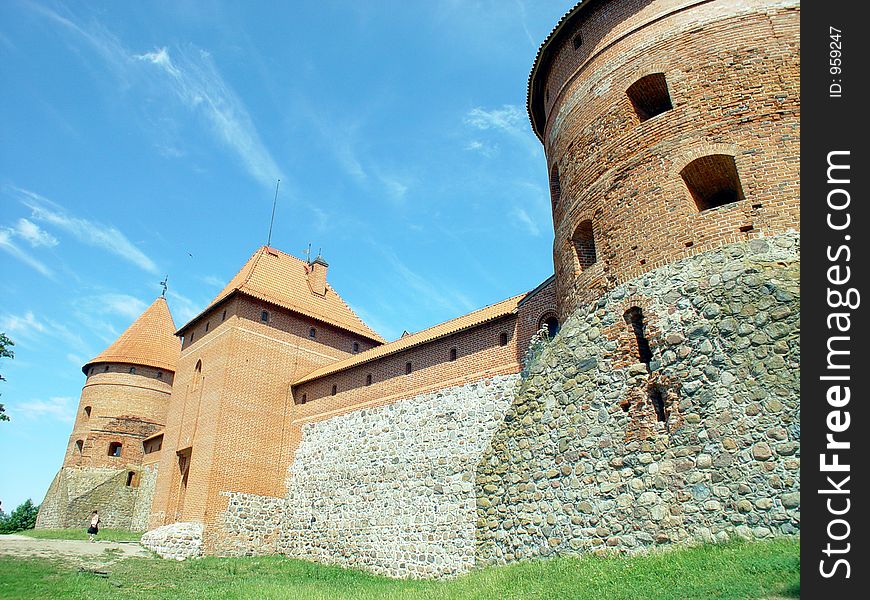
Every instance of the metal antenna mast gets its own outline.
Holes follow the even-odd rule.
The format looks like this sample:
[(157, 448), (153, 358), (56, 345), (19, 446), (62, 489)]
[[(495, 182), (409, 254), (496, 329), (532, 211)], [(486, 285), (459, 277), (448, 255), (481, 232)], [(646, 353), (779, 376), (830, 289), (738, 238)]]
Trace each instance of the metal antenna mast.
[(278, 179), (276, 185), (275, 197), (273, 203), (273, 208), (271, 217), (269, 230), (267, 242), (266, 246), (270, 246), (276, 207), (278, 191), (280, 183), (280, 179)]

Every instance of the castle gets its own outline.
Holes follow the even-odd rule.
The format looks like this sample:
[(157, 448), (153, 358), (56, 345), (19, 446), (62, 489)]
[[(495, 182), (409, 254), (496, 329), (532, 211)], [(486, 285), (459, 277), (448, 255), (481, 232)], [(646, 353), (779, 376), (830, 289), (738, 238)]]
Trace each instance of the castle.
[(538, 51), (528, 83), (528, 115), (547, 157), (555, 234), (554, 275), (536, 289), (388, 343), (359, 318), (328, 283), (326, 260), (302, 261), (270, 247), (259, 248), (208, 307), (176, 331), (164, 299), (159, 298), (111, 346), (84, 366), (86, 381), (64, 462), (40, 509), (37, 527), (80, 526), (92, 508), (102, 509), (104, 526), (147, 530), (142, 543), (166, 557), (279, 553), (405, 577), (451, 576), (484, 564), (610, 548), (627, 551), (672, 542), (797, 534), (800, 526), (799, 267), (799, 3), (791, 0), (584, 0), (563, 17)]

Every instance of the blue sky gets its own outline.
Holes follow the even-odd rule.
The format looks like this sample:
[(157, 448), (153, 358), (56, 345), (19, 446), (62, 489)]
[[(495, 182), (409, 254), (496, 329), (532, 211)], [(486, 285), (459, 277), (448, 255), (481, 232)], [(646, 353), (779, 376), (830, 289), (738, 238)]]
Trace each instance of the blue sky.
[(552, 224), (543, 151), (530, 129), (525, 110), (526, 82), (537, 48), (573, 1), (319, 2), (260, 2), (180, 1), (69, 3), (8, 0), (0, 3), (0, 329), (16, 342), (14, 359), (0, 362), (0, 397), (13, 421), (0, 424), (0, 499), (7, 512), (28, 497), (39, 503), (62, 460), (84, 378), (80, 366), (108, 345), (160, 292), (159, 281), (169, 275), (168, 299), (177, 326), (203, 308), (266, 238), (276, 181), (281, 179), (272, 245), (300, 257), (309, 243), (330, 263), (329, 282), (365, 321), (390, 340), (532, 288), (552, 273)]

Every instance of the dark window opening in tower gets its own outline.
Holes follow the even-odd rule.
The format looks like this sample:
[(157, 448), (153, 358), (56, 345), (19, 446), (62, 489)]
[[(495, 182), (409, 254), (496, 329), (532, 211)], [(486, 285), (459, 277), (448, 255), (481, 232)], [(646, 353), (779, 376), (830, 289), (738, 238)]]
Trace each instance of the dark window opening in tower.
[(407, 362), (405, 366), (405, 372), (406, 374), (410, 374), (412, 371), (412, 364), (411, 362)]
[(300, 402), (301, 404), (305, 404), (307, 401), (307, 394), (302, 394)]
[(134, 367), (130, 367), (129, 372), (131, 374), (136, 374), (136, 368)]
[(333, 396), (337, 395), (337, 385), (333, 385), (331, 391), (331, 395)]
[(572, 243), (577, 263), (581, 272), (596, 263), (597, 258), (593, 228), (591, 220), (585, 220), (578, 225), (572, 237)]
[(649, 342), (646, 337), (644, 316), (641, 308), (635, 306), (631, 308), (624, 313), (624, 318), (626, 322), (632, 329), (636, 339), (639, 362), (649, 365), (652, 358), (652, 354)]
[(509, 337), (507, 332), (501, 332), (499, 338), (499, 345), (502, 346), (506, 346), (508, 343)]
[(733, 156), (720, 154), (703, 156), (691, 162), (682, 169), (681, 175), (699, 211), (715, 208), (744, 199), (742, 187)]
[(225, 308), (222, 313), (222, 315), (221, 320), (224, 321), (226, 317), (226, 314), (227, 312)]
[(353, 342), (352, 351), (354, 353), (358, 353), (360, 349), (359, 343), (357, 342)]
[(582, 38), (580, 33), (579, 33), (574, 36), (573, 41), (573, 46), (574, 50), (577, 50), (581, 47), (582, 43)]
[(91, 406), (85, 406), (84, 408), (84, 412), (86, 416), (86, 418), (90, 418), (91, 414), (92, 408)]
[(139, 483), (134, 481), (135, 477), (135, 472), (130, 470), (127, 474), (126, 485), (128, 487), (138, 487), (138, 485), (134, 485), (134, 483)]
[(312, 327), (312, 328), (309, 329), (309, 338), (313, 338), (312, 339), (316, 338), (316, 329)]
[(205, 328), (205, 332), (208, 332), (210, 327), (210, 322), (207, 322)]
[(550, 187), (552, 207), (554, 211), (560, 202), (561, 191), (559, 170), (558, 165), (554, 165), (551, 170), (550, 175)]
[(449, 361), (455, 361), (457, 360), (458, 352), (456, 348), (452, 348), (449, 352)]
[(109, 444), (108, 455), (114, 457), (121, 457), (122, 444), (119, 442), (113, 442)]
[(198, 389), (201, 385), (202, 373), (202, 361), (198, 360), (196, 364), (195, 369), (193, 376), (192, 383), (192, 390), (194, 391)]
[(269, 318), (269, 315), (268, 311), (264, 310), (262, 311), (261, 312), (261, 321), (264, 322), (268, 322)]
[(157, 380), (158, 379), (162, 379), (163, 378), (163, 374), (162, 371), (158, 371), (156, 375)]
[(560, 324), (556, 316), (550, 315), (542, 318), (537, 329), (545, 329), (548, 338), (553, 340), (560, 328)]
[(626, 92), (641, 122), (667, 111), (673, 108), (664, 73), (655, 73), (643, 77), (630, 86)]
[(367, 374), (366, 379), (366, 386), (370, 386), (372, 383), (372, 374)]
[(83, 440), (77, 440), (75, 443), (76, 451), (80, 454), (82, 453), (83, 449)]
[(657, 416), (657, 420), (661, 422), (667, 422), (667, 413), (665, 407), (664, 394), (662, 389), (658, 385), (654, 385), (648, 389), (648, 396), (651, 403), (652, 403)]

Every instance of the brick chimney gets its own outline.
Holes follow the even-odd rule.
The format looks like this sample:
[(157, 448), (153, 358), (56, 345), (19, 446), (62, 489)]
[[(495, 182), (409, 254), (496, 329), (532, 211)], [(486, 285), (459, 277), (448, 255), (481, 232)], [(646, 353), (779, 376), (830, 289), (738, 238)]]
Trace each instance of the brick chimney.
[(326, 277), (328, 268), (328, 264), (319, 254), (309, 266), (307, 276), (310, 289), (313, 293), (321, 296), (325, 296), (326, 290)]

